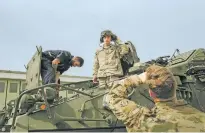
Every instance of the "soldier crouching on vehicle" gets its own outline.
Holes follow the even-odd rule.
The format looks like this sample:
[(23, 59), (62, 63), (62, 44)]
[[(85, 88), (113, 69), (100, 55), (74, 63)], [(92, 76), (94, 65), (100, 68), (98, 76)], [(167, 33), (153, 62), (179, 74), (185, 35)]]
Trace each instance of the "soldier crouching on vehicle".
[[(41, 75), (43, 84), (57, 83), (56, 80), (56, 73), (54, 68), (53, 65), (57, 65), (57, 71), (60, 72), (60, 76), (62, 74), (66, 71), (71, 67), (82, 67), (84, 63), (84, 62), (83, 58), (76, 56), (72, 56), (70, 52), (61, 50), (50, 50), (42, 52), (41, 69)], [(52, 97), (48, 99), (53, 99), (55, 94), (57, 95), (59, 94), (56, 94), (55, 90), (47, 86), (46, 91), (48, 97), (50, 96)], [(60, 81), (61, 80), (58, 80), (58, 84)]]
[[(134, 75), (115, 83), (110, 90), (108, 94), (109, 98), (109, 107), (112, 111), (116, 117), (124, 123), (126, 127), (128, 132), (163, 132), (167, 131), (172, 132), (205, 132), (205, 114), (192, 107), (182, 100), (177, 100), (176, 95), (176, 91), (177, 85), (172, 73), (166, 68), (154, 65), (147, 68), (146, 72), (139, 75)], [(142, 84), (149, 84), (149, 89), (150, 97), (152, 97), (155, 103), (155, 107), (150, 110), (148, 108), (137, 105), (136, 103), (127, 99), (128, 95), (126, 90), (130, 87), (135, 87)]]
[(58, 65), (57, 70), (58, 71), (62, 74), (66, 71), (71, 67), (82, 67), (84, 61), (81, 57), (75, 56), (75, 57), (71, 55), (71, 53), (67, 51), (57, 50), (49, 50), (42, 53), (41, 70), (41, 75), (43, 83), (44, 84), (55, 83), (55, 74), (56, 74), (52, 65)]
[[(102, 44), (102, 48), (101, 48), (96, 52), (94, 60), (93, 75), (93, 82), (97, 82), (98, 79), (100, 87), (108, 89), (109, 83), (113, 81), (118, 79), (123, 76), (123, 71), (120, 59), (121, 59), (123, 55), (127, 54), (129, 52), (129, 48), (124, 44), (120, 41), (120, 39), (109, 30), (104, 30), (106, 31), (101, 32), (101, 38), (100, 40)], [(117, 44), (111, 44), (111, 41), (115, 42)]]
[[(47, 50), (49, 51), (42, 52), (41, 67), (41, 74), (43, 85), (52, 83), (56, 83), (60, 84), (60, 80), (57, 74), (53, 65), (59, 65), (57, 66), (57, 70), (61, 75), (71, 67), (79, 67), (83, 66), (84, 62), (84, 61), (81, 57), (75, 56), (75, 57), (71, 55), (71, 53), (67, 51), (57, 50)], [(23, 114), (29, 110), (37, 101), (44, 101), (44, 98), (42, 93), (40, 89), (37, 94), (34, 95), (34, 97), (28, 94), (24, 95), (23, 96), (20, 103), (20, 109), (21, 109), (20, 113)], [(45, 90), (46, 96), (48, 103), (53, 103), (54, 99), (58, 97), (58, 88), (45, 87), (44, 90)]]

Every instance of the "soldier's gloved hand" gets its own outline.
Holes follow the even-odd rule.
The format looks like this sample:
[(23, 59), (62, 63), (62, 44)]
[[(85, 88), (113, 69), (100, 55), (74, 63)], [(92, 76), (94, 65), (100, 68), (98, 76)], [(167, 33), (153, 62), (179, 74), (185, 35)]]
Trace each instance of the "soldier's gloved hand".
[(55, 58), (52, 62), (53, 65), (58, 65), (60, 62), (60, 60), (56, 58), (56, 60)]
[(97, 80), (97, 76), (94, 76), (93, 79), (93, 83), (98, 83)]

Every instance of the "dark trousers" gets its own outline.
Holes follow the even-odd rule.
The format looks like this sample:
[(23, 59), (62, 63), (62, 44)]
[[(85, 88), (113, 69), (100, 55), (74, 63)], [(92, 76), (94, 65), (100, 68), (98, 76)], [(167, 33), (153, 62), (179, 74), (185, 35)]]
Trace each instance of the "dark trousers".
[(51, 83), (55, 83), (55, 74), (56, 76), (54, 68), (52, 66), (52, 62), (50, 60), (43, 58), (42, 57), (41, 64), (41, 74), (43, 85)]

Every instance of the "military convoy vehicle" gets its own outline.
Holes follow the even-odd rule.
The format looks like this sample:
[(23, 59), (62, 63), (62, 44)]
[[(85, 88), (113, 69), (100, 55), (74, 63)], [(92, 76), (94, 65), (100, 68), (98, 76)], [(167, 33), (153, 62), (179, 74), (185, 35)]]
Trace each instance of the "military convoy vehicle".
[[(112, 113), (109, 109), (104, 106), (103, 99), (107, 92), (97, 84), (95, 84), (90, 80), (81, 82), (65, 84), (51, 84), (40, 86), (39, 82), (40, 74), (40, 68), (42, 48), (37, 46), (37, 51), (27, 65), (26, 90), (21, 93), (17, 99), (10, 101), (0, 114), (0, 125), (1, 132), (53, 132), (67, 131), (74, 132), (115, 132), (126, 131), (125, 127)], [(142, 73), (150, 64), (158, 64), (169, 68), (173, 73), (176, 79), (178, 85), (177, 94), (178, 99), (184, 99), (191, 105), (199, 110), (205, 112), (205, 49), (195, 49), (181, 54), (177, 49), (172, 56), (165, 56), (143, 63), (139, 63), (139, 59), (137, 58), (135, 49), (131, 42), (126, 43), (130, 46), (130, 50), (133, 56), (129, 56), (129, 61), (132, 61), (131, 66), (126, 72), (125, 77), (129, 75)], [(151, 108), (153, 107), (154, 103), (149, 96), (146, 85), (136, 88), (132, 88), (129, 92), (129, 98), (139, 104)], [(65, 91), (67, 90), (75, 92), (72, 96), (66, 97), (60, 97), (49, 103), (43, 90), (45, 87), (60, 88), (60, 91)], [(42, 90), (44, 101), (37, 101), (33, 98), (30, 97), (38, 92), (36, 91)]]

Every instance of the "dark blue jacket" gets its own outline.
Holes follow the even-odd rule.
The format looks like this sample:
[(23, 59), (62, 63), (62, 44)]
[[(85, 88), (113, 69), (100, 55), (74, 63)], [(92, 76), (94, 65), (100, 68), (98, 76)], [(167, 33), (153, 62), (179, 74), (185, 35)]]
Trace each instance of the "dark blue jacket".
[(58, 68), (57, 69), (61, 74), (69, 69), (72, 65), (72, 59), (73, 57), (70, 52), (62, 50), (50, 50), (42, 52), (42, 59), (44, 59), (48, 60), (52, 62), (55, 58), (58, 58), (60, 60), (60, 64), (58, 64)]

